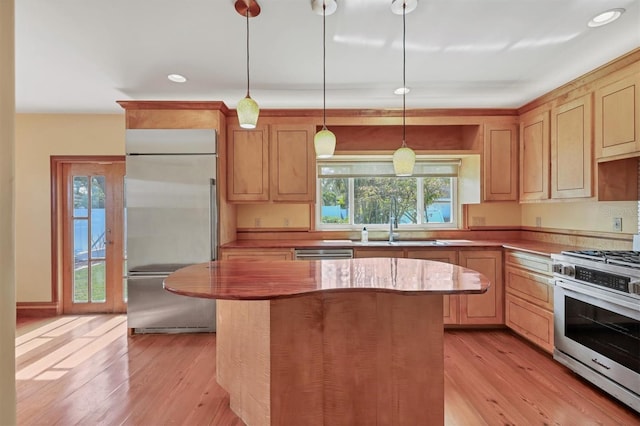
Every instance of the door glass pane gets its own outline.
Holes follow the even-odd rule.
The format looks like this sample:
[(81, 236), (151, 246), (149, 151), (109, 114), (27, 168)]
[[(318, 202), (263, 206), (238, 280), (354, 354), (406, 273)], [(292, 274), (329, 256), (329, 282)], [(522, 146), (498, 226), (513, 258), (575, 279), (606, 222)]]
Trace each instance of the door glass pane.
[(95, 303), (104, 303), (106, 300), (106, 289), (105, 285), (106, 281), (105, 265), (104, 261), (91, 262), (91, 301)]
[(80, 216), (87, 217), (88, 200), (89, 194), (88, 180), (88, 176), (73, 176), (73, 191), (74, 213), (75, 217)]
[(85, 303), (89, 301), (88, 295), (89, 271), (86, 258), (81, 256), (76, 258), (74, 265), (73, 286), (73, 303)]
[(92, 184), (91, 191), (91, 258), (95, 259), (99, 258), (103, 259), (105, 257), (106, 235), (105, 206), (105, 176), (93, 176), (91, 179)]
[(89, 235), (88, 207), (89, 195), (89, 176), (73, 176), (73, 200), (74, 204), (73, 217), (73, 251), (74, 255), (73, 296), (73, 302), (88, 302), (88, 285)]

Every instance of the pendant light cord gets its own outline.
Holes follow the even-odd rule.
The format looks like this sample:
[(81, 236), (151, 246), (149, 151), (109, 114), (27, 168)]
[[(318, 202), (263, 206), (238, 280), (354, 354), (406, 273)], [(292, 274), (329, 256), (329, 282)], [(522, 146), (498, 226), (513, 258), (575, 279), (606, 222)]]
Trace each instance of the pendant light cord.
[(402, 146), (405, 147), (406, 145), (406, 82), (406, 1), (403, 1), (403, 37), (402, 41), (403, 47), (403, 131)]
[(250, 91), (249, 93), (250, 85), (249, 63), (249, 10), (249, 6), (247, 6), (246, 15), (246, 48), (247, 62), (246, 60), (247, 66), (247, 92), (246, 97), (250, 97)]
[(323, 1), (323, 130), (326, 130), (326, 3), (327, 2)]

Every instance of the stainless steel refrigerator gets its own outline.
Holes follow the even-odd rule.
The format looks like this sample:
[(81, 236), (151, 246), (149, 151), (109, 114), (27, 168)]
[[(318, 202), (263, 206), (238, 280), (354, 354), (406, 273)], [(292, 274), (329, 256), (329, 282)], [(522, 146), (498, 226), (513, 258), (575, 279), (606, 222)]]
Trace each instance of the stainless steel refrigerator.
[(126, 239), (128, 290), (128, 327), (138, 333), (215, 332), (215, 300), (195, 298), (173, 294), (163, 288), (163, 280), (172, 272), (187, 265), (215, 260), (217, 256), (217, 236), (218, 218), (216, 182), (216, 134), (214, 130), (135, 129), (126, 131), (126, 175), (125, 179)]

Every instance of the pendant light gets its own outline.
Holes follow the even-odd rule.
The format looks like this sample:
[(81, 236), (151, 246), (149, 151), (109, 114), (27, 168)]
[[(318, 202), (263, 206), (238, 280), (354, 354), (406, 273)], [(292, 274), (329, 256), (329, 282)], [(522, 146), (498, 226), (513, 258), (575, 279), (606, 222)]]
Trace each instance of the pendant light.
[[(323, 128), (314, 135), (314, 145), (317, 158), (328, 158), (333, 156), (335, 150), (336, 138), (334, 133), (327, 129), (326, 124), (326, 26), (327, 0), (322, 0), (323, 37)], [(332, 10), (331, 13), (336, 9), (335, 1), (330, 1)], [(312, 1), (312, 8), (314, 8), (314, 4)]]
[(259, 114), (259, 106), (250, 96), (249, 52), (249, 18), (257, 16), (261, 10), (258, 5), (254, 0), (250, 0), (246, 2), (243, 0), (238, 0), (235, 4), (236, 11), (240, 14), (245, 16), (246, 20), (246, 54), (247, 58), (246, 62), (247, 66), (247, 92), (245, 97), (239, 101), (236, 108), (240, 127), (248, 129), (254, 129), (256, 126)]
[[(406, 90), (402, 90), (403, 103), (402, 122), (402, 146), (396, 150), (393, 155), (393, 165), (396, 176), (401, 177), (412, 176), (416, 158), (414, 151), (406, 145)], [(403, 36), (402, 40), (403, 60), (403, 88), (406, 88), (406, 17), (408, 2), (411, 12), (416, 6), (418, 1), (412, 0), (392, 0), (392, 10), (395, 14), (401, 1), (403, 24)]]

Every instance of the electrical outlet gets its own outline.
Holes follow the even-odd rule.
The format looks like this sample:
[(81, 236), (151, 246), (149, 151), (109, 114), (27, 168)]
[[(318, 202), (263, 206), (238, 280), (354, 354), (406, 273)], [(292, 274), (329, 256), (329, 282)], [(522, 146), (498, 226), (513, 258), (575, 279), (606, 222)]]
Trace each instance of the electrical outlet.
[(617, 218), (613, 218), (613, 230), (616, 231), (621, 232), (622, 230), (622, 218), (616, 217)]
[(535, 223), (536, 227), (541, 227), (541, 217), (536, 217), (535, 219)]
[(289, 218), (284, 218), (284, 225), (285, 227), (289, 227), (290, 223)]
[(254, 220), (254, 224), (256, 228), (260, 227), (261, 225), (261, 219), (259, 218), (255, 218)]

